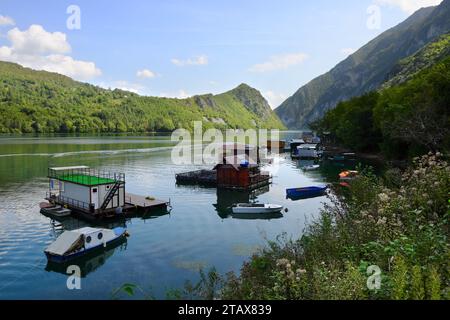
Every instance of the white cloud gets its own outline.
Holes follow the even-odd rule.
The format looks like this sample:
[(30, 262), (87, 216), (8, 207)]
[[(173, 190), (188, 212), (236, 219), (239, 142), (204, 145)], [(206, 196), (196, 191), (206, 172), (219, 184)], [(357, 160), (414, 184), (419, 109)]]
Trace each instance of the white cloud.
[(286, 69), (292, 66), (300, 64), (305, 61), (308, 57), (308, 55), (304, 53), (288, 53), (290, 54), (285, 54), (273, 56), (267, 61), (263, 63), (252, 66), (248, 71), (253, 72), (261, 73)]
[(0, 26), (6, 26), (15, 25), (15, 22), (11, 17), (0, 15)]
[(101, 75), (101, 70), (97, 68), (94, 62), (76, 60), (70, 56), (65, 55), (71, 51), (71, 47), (64, 33), (58, 32), (51, 33), (46, 31), (42, 26), (36, 25), (31, 25), (28, 30), (21, 31), (17, 28), (10, 30), (7, 35), (11, 45), (0, 47), (0, 60), (15, 62), (27, 67), (38, 70), (44, 70), (52, 72), (56, 72), (80, 80), (86, 80)]
[(155, 73), (150, 70), (146, 69), (142, 69), (144, 70), (138, 70), (136, 74), (137, 77), (142, 78), (153, 78), (157, 75)]
[(193, 95), (188, 93), (188, 92), (183, 89), (181, 89), (176, 92), (172, 93), (160, 93), (160, 97), (174, 98), (183, 99), (188, 98), (193, 96)]
[(19, 54), (39, 54), (54, 53), (63, 54), (71, 51), (70, 45), (67, 41), (65, 33), (55, 32), (53, 33), (45, 31), (43, 27), (39, 25), (31, 25), (27, 31), (20, 31), (17, 27), (8, 32), (8, 38), (11, 42), (13, 51)]
[(434, 6), (439, 4), (443, 1), (441, 0), (376, 0), (375, 3), (379, 5), (384, 5), (398, 7), (403, 11), (409, 14), (413, 13), (419, 9), (425, 7)]
[(263, 92), (263, 96), (265, 97), (272, 109), (274, 109), (281, 105), (288, 97), (287, 95), (280, 93), (276, 93), (270, 90), (268, 91)]
[(190, 65), (208, 65), (209, 61), (208, 62), (208, 57), (205, 55), (202, 55), (184, 60), (179, 59), (175, 58), (171, 59), (172, 64), (173, 64), (180, 67)]
[(356, 53), (356, 50), (352, 48), (343, 48), (342, 50), (341, 48), (341, 53), (346, 56), (348, 56), (354, 53), (355, 51)]

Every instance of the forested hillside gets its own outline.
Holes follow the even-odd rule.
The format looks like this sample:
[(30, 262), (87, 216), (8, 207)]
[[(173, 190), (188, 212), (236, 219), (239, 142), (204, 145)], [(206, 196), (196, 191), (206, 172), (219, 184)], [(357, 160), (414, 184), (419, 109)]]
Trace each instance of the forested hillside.
[(193, 121), (203, 121), (203, 127), (209, 128), (285, 128), (258, 91), (244, 84), (231, 91), (218, 95), (205, 95), (182, 99), (139, 96), (133, 93), (120, 90), (108, 90), (88, 84), (78, 82), (58, 74), (28, 69), (12, 63), (0, 62), (0, 133), (10, 133), (93, 132), (138, 132), (171, 131), (177, 128), (192, 129)]
[(429, 151), (450, 151), (450, 55), (431, 67), (420, 72), (403, 84), (391, 87), (378, 92), (374, 92), (340, 103), (335, 109), (328, 111), (322, 119), (315, 122), (312, 127), (321, 132), (328, 132), (341, 144), (360, 151), (383, 152), (386, 156), (394, 158), (402, 158), (409, 157)]

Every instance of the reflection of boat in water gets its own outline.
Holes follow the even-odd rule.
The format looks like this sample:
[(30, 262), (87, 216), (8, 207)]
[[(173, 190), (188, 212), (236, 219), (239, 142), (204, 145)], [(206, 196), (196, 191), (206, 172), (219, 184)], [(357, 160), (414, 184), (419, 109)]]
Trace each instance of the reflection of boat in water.
[(240, 203), (242, 204), (237, 204), (232, 207), (232, 210), (234, 214), (261, 214), (278, 213), (282, 211), (283, 210), (283, 206), (282, 205), (270, 204), (266, 204), (246, 203)]
[(113, 229), (103, 229), (86, 227), (76, 230), (63, 232), (53, 243), (49, 245), (45, 251), (47, 258), (52, 261), (60, 263), (75, 259), (90, 252), (102, 249), (107, 247), (115, 242), (120, 240), (128, 235), (125, 228), (118, 227)]
[(114, 243), (107, 247), (97, 251), (91, 252), (74, 260), (67, 262), (63, 263), (59, 263), (48, 261), (45, 270), (49, 272), (55, 272), (67, 275), (67, 268), (72, 265), (75, 265), (79, 267), (81, 271), (81, 277), (86, 277), (89, 273), (93, 272), (98, 269), (105, 264), (107, 260), (113, 256), (116, 251), (122, 251), (126, 250), (127, 244), (127, 238), (122, 238), (121, 240)]
[(310, 166), (306, 166), (302, 167), (302, 170), (306, 172), (309, 171), (314, 171), (320, 169), (320, 165), (308, 165)]
[(234, 219), (251, 220), (269, 220), (280, 219), (284, 217), (282, 213), (278, 212), (279, 213), (275, 213), (255, 214), (233, 214), (230, 216)]
[(286, 189), (287, 198), (288, 198), (292, 200), (297, 200), (306, 199), (324, 196), (328, 187), (329, 186), (311, 186), (311, 187)]
[(217, 189), (217, 202), (214, 206), (219, 216), (223, 219), (229, 217), (232, 213), (232, 207), (237, 203), (249, 203), (256, 200), (258, 196), (269, 192), (270, 188), (269, 185), (251, 192), (241, 191), (236, 191), (224, 189)]

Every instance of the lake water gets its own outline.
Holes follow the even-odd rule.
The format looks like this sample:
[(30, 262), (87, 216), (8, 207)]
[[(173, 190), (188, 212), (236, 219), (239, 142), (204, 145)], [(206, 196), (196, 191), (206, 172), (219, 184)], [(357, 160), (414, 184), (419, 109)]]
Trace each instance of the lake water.
[[(300, 237), (306, 221), (314, 219), (326, 198), (318, 198), (294, 202), (285, 198), (285, 189), (333, 181), (344, 167), (351, 168), (352, 164), (326, 164), (317, 172), (305, 173), (299, 168), (309, 162), (300, 163), (291, 160), (287, 153), (275, 156), (280, 165), (265, 165), (263, 169), (272, 172), (274, 177), (272, 186), (254, 195), (257, 201), (282, 204), (290, 210), (279, 219), (265, 220), (237, 219), (230, 216), (228, 207), (235, 202), (247, 201), (250, 195), (233, 192), (219, 192), (215, 189), (179, 186), (175, 182), (174, 174), (211, 166), (171, 165), (171, 151), (173, 144), (168, 136), (158, 135), (136, 136), (111, 136), (53, 137), (0, 137), (0, 299), (110, 299), (113, 291), (125, 283), (135, 283), (157, 298), (164, 298), (168, 289), (182, 287), (186, 280), (196, 281), (199, 277), (198, 269), (214, 266), (222, 273), (233, 271), (239, 272), (242, 263), (269, 239), (273, 239), (284, 232), (293, 237)], [(149, 216), (120, 221), (106, 227), (126, 226), (131, 235), (126, 242), (108, 251), (83, 260), (80, 266), (82, 270), (81, 290), (68, 290), (66, 284), (67, 276), (64, 271), (48, 264), (43, 250), (64, 231), (86, 226), (86, 222), (70, 218), (59, 224), (40, 214), (38, 204), (42, 202), (48, 187), (47, 168), (51, 166), (66, 166), (85, 165), (94, 168), (126, 173), (127, 192), (164, 199), (170, 199), (173, 207), (170, 214), (159, 216)], [(299, 133), (288, 133), (284, 137), (295, 136)]]

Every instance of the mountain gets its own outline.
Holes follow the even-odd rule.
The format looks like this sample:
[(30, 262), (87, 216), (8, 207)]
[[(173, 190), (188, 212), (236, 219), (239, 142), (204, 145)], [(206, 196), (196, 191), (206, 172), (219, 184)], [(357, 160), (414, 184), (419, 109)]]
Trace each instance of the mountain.
[(0, 133), (57, 132), (137, 132), (170, 131), (179, 128), (193, 129), (193, 121), (203, 121), (203, 128), (239, 128), (243, 129), (254, 128), (285, 128), (258, 90), (243, 84), (228, 92), (217, 95), (208, 94), (182, 99), (140, 96), (134, 93), (121, 90), (110, 90), (79, 82), (58, 74), (25, 68), (17, 64), (6, 62), (0, 62)]
[(320, 76), (301, 88), (292, 96), (285, 101), (275, 111), (285, 125), (292, 129), (301, 129), (305, 127), (311, 122), (324, 115), (326, 111), (332, 109), (340, 102), (380, 88), (399, 61), (413, 54), (426, 45), (442, 35), (450, 32), (450, 0), (444, 0), (439, 6), (420, 9), (406, 20), (395, 27), (383, 33), (343, 61), (326, 74)]
[(427, 45), (414, 54), (404, 59), (400, 60), (387, 76), (388, 80), (382, 84), (381, 89), (385, 89), (394, 86), (402, 84), (408, 81), (421, 71), (434, 65), (446, 57), (450, 56), (450, 34), (445, 34)]

